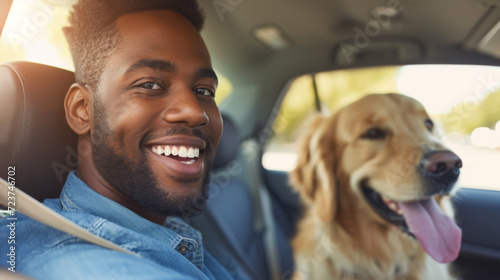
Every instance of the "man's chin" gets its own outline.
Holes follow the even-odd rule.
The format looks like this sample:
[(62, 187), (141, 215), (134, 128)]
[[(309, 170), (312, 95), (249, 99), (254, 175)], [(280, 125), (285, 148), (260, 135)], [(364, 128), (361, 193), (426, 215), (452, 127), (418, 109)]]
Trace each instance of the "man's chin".
[(160, 195), (148, 201), (138, 201), (142, 207), (154, 213), (164, 216), (177, 216), (183, 218), (188, 218), (196, 215), (206, 207), (206, 202), (209, 196), (202, 191), (184, 191), (177, 193), (170, 191), (168, 195)]
[(153, 213), (163, 216), (178, 216), (184, 218), (188, 218), (197, 214), (205, 208), (208, 197), (209, 183), (209, 176), (205, 175), (200, 177), (188, 177), (174, 178), (170, 176), (166, 178), (162, 176), (157, 176), (154, 184), (147, 186), (143, 186), (143, 192), (134, 192), (132, 199), (143, 208)]
[(164, 188), (171, 192), (174, 190), (178, 190), (180, 192), (192, 190), (201, 190), (204, 182), (204, 174), (197, 176), (176, 176), (170, 175), (158, 176), (157, 179), (158, 182), (163, 182), (162, 184)]

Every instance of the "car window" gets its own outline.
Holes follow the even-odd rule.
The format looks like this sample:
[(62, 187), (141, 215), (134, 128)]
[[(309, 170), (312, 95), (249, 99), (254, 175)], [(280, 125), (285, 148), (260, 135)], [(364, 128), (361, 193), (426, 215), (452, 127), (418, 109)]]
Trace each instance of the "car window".
[[(395, 92), (410, 96), (421, 102), (435, 121), (442, 129), (444, 143), (461, 157), (464, 163), (459, 183), (461, 187), (500, 190), (500, 109), (500, 67), (464, 65), (410, 65), (406, 66), (366, 68), (362, 69), (340, 70), (301, 76), (294, 80), (283, 100), (273, 127), (274, 134), (266, 148), (263, 159), (264, 168), (274, 170), (289, 171), (294, 168), (296, 158), (295, 143), (303, 121), (320, 107), (322, 111), (333, 112), (367, 94)], [(319, 107), (316, 102), (314, 91), (315, 85), (319, 96)]]
[[(74, 67), (68, 45), (64, 36), (62, 29), (64, 26), (68, 26), (68, 15), (72, 6), (77, 0), (14, 0), (0, 39), (0, 63), (12, 61), (28, 61), (50, 65), (72, 71), (74, 71)], [(229, 80), (217, 72), (219, 79), (219, 83), (216, 95), (216, 101), (219, 105), (232, 91), (232, 86)]]
[(74, 70), (69, 49), (63, 34), (61, 27), (67, 25), (67, 18), (72, 1), (56, 0), (15, 0), (12, 5), (0, 39), (0, 63), (17, 60), (29, 61), (46, 64), (73, 71)]

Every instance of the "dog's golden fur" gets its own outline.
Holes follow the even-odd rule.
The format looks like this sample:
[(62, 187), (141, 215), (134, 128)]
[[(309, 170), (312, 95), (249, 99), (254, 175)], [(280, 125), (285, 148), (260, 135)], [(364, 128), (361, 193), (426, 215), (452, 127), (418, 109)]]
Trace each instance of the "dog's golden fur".
[[(299, 155), (297, 166), (291, 173), (291, 183), (299, 193), (306, 207), (304, 215), (298, 226), (296, 235), (292, 243), (296, 265), (295, 279), (374, 279), (379, 280), (405, 279), (440, 280), (453, 279), (449, 274), (447, 265), (436, 262), (425, 253), (419, 242), (382, 218), (371, 208), (361, 193), (360, 186), (367, 182), (379, 192), (401, 201), (423, 199), (422, 182), (416, 168), (427, 150), (445, 150), (435, 132), (431, 132), (424, 123), (429, 117), (421, 104), (410, 98), (399, 94), (382, 95), (370, 95), (342, 109), (332, 116), (316, 115), (307, 125), (299, 145)], [(387, 131), (388, 136), (380, 141), (370, 141), (359, 137), (372, 127), (379, 127)], [(454, 215), (447, 196), (434, 197), (449, 216)]]

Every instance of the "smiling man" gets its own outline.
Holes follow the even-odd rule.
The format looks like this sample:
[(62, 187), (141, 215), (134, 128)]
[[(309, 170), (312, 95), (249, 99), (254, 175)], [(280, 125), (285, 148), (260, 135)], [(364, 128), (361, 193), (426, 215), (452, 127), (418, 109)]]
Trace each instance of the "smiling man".
[(207, 196), (210, 169), (222, 131), (221, 117), (214, 100), (217, 78), (212, 68), (209, 54), (200, 34), (203, 18), (195, 1), (81, 0), (75, 5), (65, 32), (74, 58), (76, 82), (69, 90), (65, 100), (66, 118), (69, 125), (79, 138), (78, 146), (79, 168), (69, 175), (59, 199), (45, 200), (47, 206), (93, 233), (111, 241), (141, 256), (137, 257), (105, 249), (50, 228), (19, 214), (17, 226), (18, 246), (18, 271), (40, 279), (230, 279), (229, 273), (204, 249), (200, 233), (178, 218), (192, 212)]
[[(76, 69), (83, 68), (84, 75), (76, 74), (77, 82), (69, 91), (65, 102), (68, 124), (80, 137), (79, 154), (81, 159), (77, 175), (95, 191), (117, 202), (150, 220), (160, 224), (164, 222), (165, 216), (180, 215), (183, 203), (185, 207), (206, 195), (206, 189), (210, 167), (222, 130), (221, 118), (214, 100), (217, 78), (212, 68), (208, 52), (195, 26), (179, 13), (166, 10), (149, 10), (119, 16), (113, 24), (119, 38), (111, 39), (116, 47), (107, 51), (111, 53), (101, 69), (102, 73), (97, 81), (93, 81), (94, 70), (87, 75), (84, 67), (97, 68), (93, 64), (75, 59)], [(66, 29), (72, 50), (79, 53), (81, 33), (73, 28)], [(78, 18), (74, 14), (74, 20), (85, 20)]]

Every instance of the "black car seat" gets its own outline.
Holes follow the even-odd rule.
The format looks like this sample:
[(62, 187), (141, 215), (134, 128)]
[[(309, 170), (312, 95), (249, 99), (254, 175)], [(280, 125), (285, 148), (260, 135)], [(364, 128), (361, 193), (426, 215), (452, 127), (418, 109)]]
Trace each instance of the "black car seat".
[(77, 162), (76, 154), (77, 136), (69, 127), (66, 122), (63, 101), (67, 91), (75, 79), (73, 72), (46, 65), (28, 62), (14, 62), (0, 65), (0, 177), (6, 178), (9, 165), (15, 167), (16, 186), (41, 202), (46, 198), (58, 198), (68, 172), (75, 169)]
[(293, 259), (289, 241), (292, 236), (294, 229), (293, 219), (288, 218), (288, 212), (298, 212), (295, 208), (283, 207), (272, 190), (265, 182), (261, 162), (260, 147), (253, 138), (247, 139), (240, 139), (238, 128), (228, 116), (223, 115), (224, 129), (214, 163), (210, 186), (210, 194), (205, 211), (190, 220), (191, 225), (203, 232), (204, 246), (226, 267), (235, 274), (232, 276), (236, 279), (288, 279), (293, 269)]

